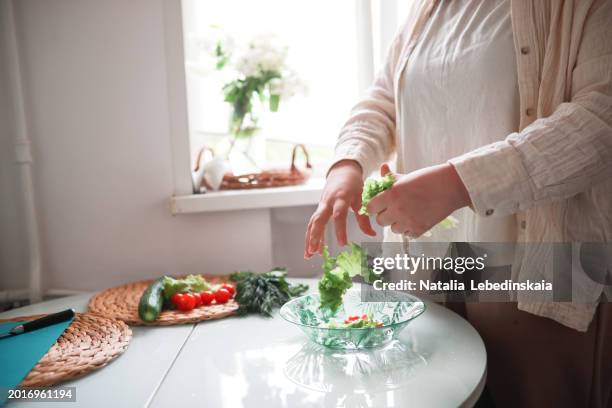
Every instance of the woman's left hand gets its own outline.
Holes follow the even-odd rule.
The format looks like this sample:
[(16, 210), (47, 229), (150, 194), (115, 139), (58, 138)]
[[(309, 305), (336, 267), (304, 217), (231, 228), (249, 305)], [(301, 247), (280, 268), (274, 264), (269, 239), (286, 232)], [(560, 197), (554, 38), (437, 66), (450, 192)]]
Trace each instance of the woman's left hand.
[[(468, 192), (453, 166), (448, 163), (421, 169), (405, 175), (396, 174), (396, 181), (392, 187), (373, 198), (368, 205), (368, 213), (376, 216), (377, 223), (383, 226), (390, 226), (393, 232), (407, 235), (415, 238), (425, 233), (453, 212), (458, 209), (471, 204)], [(388, 164), (382, 164), (381, 169), (381, 176), (387, 174), (390, 170)]]

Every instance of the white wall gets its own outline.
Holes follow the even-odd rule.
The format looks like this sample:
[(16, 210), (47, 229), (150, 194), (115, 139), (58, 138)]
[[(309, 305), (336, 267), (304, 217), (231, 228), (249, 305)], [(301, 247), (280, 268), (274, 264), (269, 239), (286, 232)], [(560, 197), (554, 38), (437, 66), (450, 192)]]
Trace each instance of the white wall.
[[(265, 210), (171, 216), (167, 204), (173, 191), (161, 0), (108, 0), (102, 1), (20, 0), (14, 2), (32, 137), (35, 166), (35, 184), (39, 201), (45, 288), (95, 289), (135, 279), (155, 276), (165, 273), (227, 273), (237, 269), (264, 270), (278, 261), (291, 266), (294, 274), (313, 274), (317, 261), (306, 263), (301, 260), (305, 216), (288, 223), (290, 231), (301, 231), (294, 247), (283, 246), (274, 255), (271, 230), (283, 235), (282, 221), (271, 226), (271, 211)], [(7, 138), (2, 131), (2, 193), (11, 199), (2, 200), (2, 214), (18, 212), (19, 206), (7, 167)], [(0, 259), (2, 274), (13, 282), (24, 272), (20, 261)], [(2, 234), (2, 253), (16, 251)], [(298, 213), (309, 213), (313, 209), (297, 209)]]
[[(24, 222), (24, 216), (21, 206), (21, 196), (22, 192), (17, 181), (18, 179), (17, 168), (15, 164), (15, 154), (14, 135), (15, 127), (12, 118), (11, 104), (6, 59), (6, 50), (5, 37), (0, 34), (0, 272), (0, 289), (20, 289), (28, 287), (27, 262), (27, 249), (25, 243), (25, 236), (23, 228)], [(5, 33), (4, 19), (0, 17), (0, 33)]]

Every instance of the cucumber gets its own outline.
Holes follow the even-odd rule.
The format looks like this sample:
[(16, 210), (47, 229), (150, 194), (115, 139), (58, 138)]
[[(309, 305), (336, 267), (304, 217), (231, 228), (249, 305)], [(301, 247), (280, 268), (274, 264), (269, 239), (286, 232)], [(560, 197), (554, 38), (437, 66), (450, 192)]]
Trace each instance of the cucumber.
[(161, 277), (152, 283), (143, 293), (140, 299), (138, 310), (140, 319), (146, 322), (152, 322), (156, 320), (162, 309), (164, 299), (162, 293), (164, 288), (163, 281), (164, 277)]

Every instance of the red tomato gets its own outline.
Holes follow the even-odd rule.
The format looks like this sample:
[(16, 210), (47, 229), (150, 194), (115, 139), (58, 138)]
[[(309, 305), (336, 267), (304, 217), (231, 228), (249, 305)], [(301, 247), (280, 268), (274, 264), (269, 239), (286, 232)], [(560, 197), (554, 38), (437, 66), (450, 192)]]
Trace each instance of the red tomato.
[(175, 293), (170, 299), (172, 304), (177, 308), (178, 308), (179, 303), (183, 302), (182, 301), (183, 295), (182, 293)]
[(203, 305), (210, 305), (215, 298), (214, 294), (212, 292), (208, 291), (205, 291), (200, 293), (200, 297)]
[(184, 311), (189, 311), (193, 309), (194, 309), (196, 302), (195, 298), (192, 294), (188, 293), (185, 293), (180, 297), (177, 305), (176, 305), (179, 310)]
[(196, 308), (202, 306), (203, 304), (203, 300), (202, 302), (201, 295), (198, 293), (191, 293), (195, 300), (195, 306)]
[(215, 297), (216, 303), (220, 304), (225, 303), (229, 300), (231, 296), (229, 291), (226, 289), (222, 288), (218, 290), (217, 290), (214, 295)]
[(233, 285), (226, 283), (225, 283), (221, 285), (221, 288), (225, 289), (233, 296), (235, 292), (235, 288)]
[(367, 314), (363, 314), (365, 315), (362, 315), (361, 319), (364, 320), (368, 320), (368, 318)]
[(349, 316), (348, 319), (350, 321), (354, 321), (359, 320), (359, 317), (357, 316)]

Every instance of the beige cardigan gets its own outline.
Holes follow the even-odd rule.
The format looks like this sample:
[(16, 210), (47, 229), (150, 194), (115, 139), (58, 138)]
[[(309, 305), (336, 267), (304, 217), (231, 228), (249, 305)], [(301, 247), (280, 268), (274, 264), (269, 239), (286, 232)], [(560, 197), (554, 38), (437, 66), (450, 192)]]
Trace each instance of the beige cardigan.
[[(505, 140), (488, 145), (451, 160), (470, 194), (474, 211), (483, 216), (516, 214), (519, 242), (528, 243), (518, 254), (513, 270), (513, 279), (520, 281), (545, 279), (554, 283), (551, 262), (541, 261), (552, 257), (550, 242), (612, 242), (612, 0), (511, 0), (511, 12), (517, 62), (521, 114), (519, 131), (507, 136)], [(384, 67), (362, 101), (355, 106), (339, 137), (334, 162), (344, 159), (355, 159), (368, 174), (393, 153), (397, 154), (397, 171), (402, 172), (405, 153), (410, 147), (409, 135), (402, 134), (402, 124), (395, 121), (400, 108), (398, 93), (403, 81), (410, 81), (401, 75), (417, 39), (437, 0), (423, 0), (414, 7), (403, 29), (392, 44)], [(586, 331), (596, 309), (603, 287), (574, 268), (572, 302), (546, 302), (518, 294), (519, 309), (550, 318), (580, 331)]]

